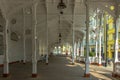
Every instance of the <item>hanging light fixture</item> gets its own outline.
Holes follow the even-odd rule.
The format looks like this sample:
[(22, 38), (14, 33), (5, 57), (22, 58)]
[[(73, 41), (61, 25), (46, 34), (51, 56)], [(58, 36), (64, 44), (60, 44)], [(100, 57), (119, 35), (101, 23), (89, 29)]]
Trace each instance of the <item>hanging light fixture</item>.
[(61, 43), (62, 33), (61, 35), (60, 28), (61, 24), (60, 19), (60, 14), (59, 16), (59, 29), (58, 27), (59, 31), (58, 37), (59, 39), (59, 43)]
[(65, 9), (66, 7), (65, 2), (64, 4), (63, 0), (61, 0), (57, 7), (59, 9)]
[(60, 32), (59, 34), (59, 38), (63, 37), (62, 36)]
[(62, 1), (64, 0), (62, 0), (58, 3), (57, 7), (60, 11), (60, 14), (63, 14), (63, 9), (67, 8), (66, 7), (66, 4)]

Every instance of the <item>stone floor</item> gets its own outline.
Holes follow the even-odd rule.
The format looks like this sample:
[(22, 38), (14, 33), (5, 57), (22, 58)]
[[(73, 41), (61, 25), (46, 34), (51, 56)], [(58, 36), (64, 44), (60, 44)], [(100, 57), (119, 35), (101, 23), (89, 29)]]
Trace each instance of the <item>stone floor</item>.
[(74, 64), (76, 65), (71, 65), (71, 59), (68, 57), (62, 57), (55, 56), (51, 57), (49, 61), (49, 65), (45, 65), (45, 63), (43, 62), (38, 62), (38, 77), (36, 78), (32, 78), (31, 75), (32, 69), (32, 65), (31, 63), (27, 63), (25, 64), (19, 63), (11, 64), (10, 67), (10, 76), (8, 78), (4, 78), (2, 77), (3, 69), (4, 68), (0, 67), (0, 80), (120, 80), (120, 79), (115, 79), (112, 77), (111, 76), (112, 71), (111, 67), (103, 68), (105, 67), (100, 67), (92, 65), (90, 67), (90, 71), (91, 75), (90, 78), (85, 78), (83, 77), (84, 73), (84, 66), (85, 66), (84, 64), (76, 63)]

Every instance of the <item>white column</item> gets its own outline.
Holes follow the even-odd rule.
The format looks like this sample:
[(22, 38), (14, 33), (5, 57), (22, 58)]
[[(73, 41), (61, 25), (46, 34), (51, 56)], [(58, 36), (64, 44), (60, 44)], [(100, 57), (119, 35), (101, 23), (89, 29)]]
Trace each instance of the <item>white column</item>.
[(73, 47), (72, 54), (72, 63), (74, 66), (74, 55), (75, 57), (74, 52), (74, 29), (73, 32), (73, 45), (72, 49)]
[(119, 45), (118, 42), (118, 37), (119, 27), (118, 23), (119, 25), (119, 19), (114, 19), (115, 31), (115, 37), (116, 35), (115, 40), (115, 49), (114, 62), (115, 63), (119, 61), (118, 56)]
[(23, 7), (23, 54), (24, 56), (23, 63), (26, 63), (26, 47), (25, 43), (26, 39), (25, 32), (26, 28), (25, 27), (25, 11)]
[(74, 43), (75, 39), (75, 35), (74, 26), (74, 12), (73, 10), (72, 19), (72, 27), (73, 25), (72, 32), (72, 40), (73, 38), (72, 42), (73, 40), (72, 47), (73, 50), (72, 51), (72, 63), (74, 66), (74, 55), (75, 57), (74, 52), (74, 47), (75, 41)]
[(82, 41), (80, 44), (80, 56), (82, 56)]
[(98, 43), (96, 38), (96, 50), (95, 48), (96, 52), (96, 56), (95, 54), (96, 58), (98, 57), (97, 52), (98, 54)]
[(100, 25), (99, 32), (99, 54), (98, 61), (98, 65), (101, 66), (101, 27)]
[(118, 18), (119, 17), (118, 14), (119, 16), (118, 12), (119, 14), (118, 9), (118, 3), (116, 3), (116, 6), (114, 7), (116, 7), (114, 21), (115, 33), (115, 42), (114, 47), (115, 45), (115, 49), (114, 52), (115, 50), (114, 59), (114, 63), (118, 62), (119, 61), (118, 58), (118, 52), (119, 48), (118, 39), (119, 25), (119, 21), (120, 21)]
[(79, 56), (84, 56), (84, 41), (82, 41), (81, 44), (81, 55)]
[[(98, 58), (98, 28), (97, 27), (99, 26), (98, 23), (98, 15), (96, 15), (96, 16), (95, 20), (96, 19), (95, 27), (96, 25), (95, 35), (96, 33), (96, 50), (95, 48), (96, 52), (96, 55), (95, 56), (97, 59), (98, 60), (97, 56)], [(97, 12), (96, 10), (96, 14), (97, 14)], [(98, 62), (97, 61), (97, 63), (98, 63)]]
[(77, 54), (76, 56), (77, 45), (75, 41), (74, 46), (74, 57), (76, 60)]
[(89, 6), (87, 2), (87, 0), (85, 0), (86, 12), (86, 53), (85, 66), (85, 72), (84, 77), (90, 77), (89, 68), (89, 63), (90, 65), (89, 58)]
[(32, 8), (33, 12), (32, 10), (33, 14), (33, 22), (32, 35), (32, 45), (33, 49), (31, 50), (33, 50), (32, 55), (32, 77), (37, 77), (37, 65), (36, 52), (36, 41), (37, 37), (36, 32), (37, 21), (36, 12), (37, 3), (36, 2), (33, 6), (33, 10)]
[(119, 10), (117, 0), (116, 2), (115, 9), (116, 7), (115, 12), (114, 21), (115, 33), (115, 37), (114, 50), (115, 51), (114, 56), (113, 69), (113, 71), (112, 76), (115, 77), (116, 77), (117, 73), (116, 75), (116, 67), (115, 67), (117, 62), (119, 61), (118, 56), (118, 52), (119, 48), (118, 39), (119, 25), (119, 22), (120, 20), (116, 18), (119, 18), (119, 12), (118, 8)]
[(74, 29), (73, 31), (73, 45), (72, 49), (73, 47), (72, 54), (72, 63), (73, 65), (75, 61), (74, 58), (75, 54), (74, 56)]
[(4, 66), (3, 77), (8, 77), (9, 75), (9, 59), (8, 56), (9, 58), (8, 51), (8, 45), (9, 47), (8, 40), (8, 36), (9, 38), (8, 33), (8, 28), (9, 22), (6, 18), (6, 25), (4, 29), (4, 41), (5, 39), (4, 44)]
[(77, 44), (77, 56), (80, 56), (79, 51), (80, 45), (79, 41)]
[(48, 24), (47, 20), (48, 20), (46, 16), (46, 23), (47, 27), (46, 25), (47, 29), (46, 33), (47, 32), (46, 34), (47, 44), (46, 50), (47, 48), (46, 59), (46, 65), (48, 65), (48, 56), (49, 58), (48, 51), (49, 53), (48, 49)]
[(84, 42), (83, 40), (82, 47), (82, 56), (84, 56)]

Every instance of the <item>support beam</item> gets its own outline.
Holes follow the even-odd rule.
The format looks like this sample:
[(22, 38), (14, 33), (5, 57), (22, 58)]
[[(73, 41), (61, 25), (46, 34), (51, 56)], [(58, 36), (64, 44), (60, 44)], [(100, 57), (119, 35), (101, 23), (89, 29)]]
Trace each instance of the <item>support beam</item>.
[(3, 77), (8, 77), (9, 75), (9, 62), (8, 49), (9, 44), (8, 43), (8, 31), (9, 21), (10, 20), (6, 19), (6, 25), (4, 29), (4, 41), (5, 39), (4, 46), (4, 64)]
[(85, 0), (86, 12), (86, 52), (85, 65), (85, 70), (84, 77), (90, 77), (89, 68), (90, 63), (89, 60), (89, 6), (87, 2), (87, 0)]
[(33, 17), (33, 22), (32, 35), (32, 47), (33, 45), (32, 49), (33, 53), (32, 51), (32, 76), (33, 78), (37, 77), (37, 65), (36, 52), (36, 41), (37, 37), (36, 32), (37, 20), (36, 13), (37, 3), (34, 3), (32, 7)]

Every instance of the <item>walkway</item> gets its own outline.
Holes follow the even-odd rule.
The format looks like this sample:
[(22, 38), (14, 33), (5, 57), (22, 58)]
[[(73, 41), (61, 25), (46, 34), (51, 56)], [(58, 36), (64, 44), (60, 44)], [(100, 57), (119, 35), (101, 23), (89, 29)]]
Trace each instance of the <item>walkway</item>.
[(39, 74), (37, 78), (31, 78), (31, 74), (32, 64), (30, 63), (25, 64), (19, 63), (11, 64), (10, 67), (10, 73), (11, 75), (7, 78), (3, 78), (2, 75), (2, 69), (4, 68), (0, 67), (0, 71), (1, 77), (0, 75), (0, 80), (116, 80), (118, 79), (113, 79), (111, 76), (111, 72), (108, 67), (108, 69), (102, 67), (92, 66), (91, 67), (91, 77), (89, 78), (85, 78), (83, 77), (84, 71), (84, 64), (76, 63), (75, 65), (71, 65), (71, 62), (69, 57), (57, 57), (54, 56), (50, 58), (49, 65), (46, 65), (42, 62), (38, 62), (38, 74)]

